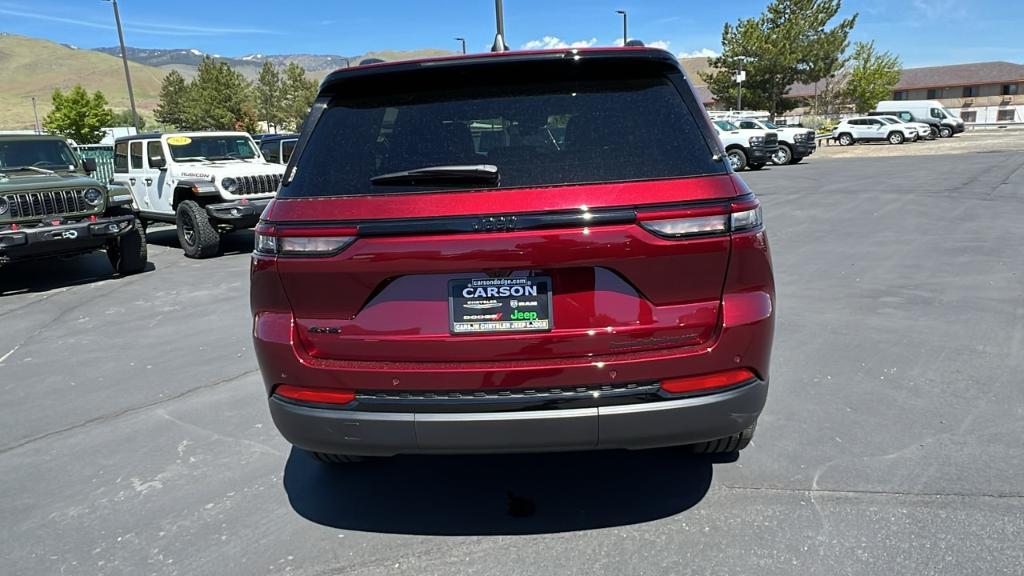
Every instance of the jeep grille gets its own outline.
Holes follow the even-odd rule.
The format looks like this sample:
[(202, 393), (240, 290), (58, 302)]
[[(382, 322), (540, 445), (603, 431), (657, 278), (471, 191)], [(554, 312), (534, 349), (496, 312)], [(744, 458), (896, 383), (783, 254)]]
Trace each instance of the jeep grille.
[(260, 194), (273, 193), (277, 191), (282, 179), (281, 175), (273, 174), (263, 174), (265, 175), (247, 176), (242, 176), (237, 178), (238, 184), (238, 188), (235, 194), (242, 195)]
[(84, 198), (85, 190), (56, 190), (52, 191), (30, 192), (4, 195), (10, 206), (10, 213), (12, 218), (43, 217), (78, 213), (90, 211), (93, 207), (86, 202)]

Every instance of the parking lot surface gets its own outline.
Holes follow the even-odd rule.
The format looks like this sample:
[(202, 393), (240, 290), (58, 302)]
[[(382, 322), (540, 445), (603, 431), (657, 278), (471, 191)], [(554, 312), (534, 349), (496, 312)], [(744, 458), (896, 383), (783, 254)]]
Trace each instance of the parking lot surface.
[(226, 256), (201, 262), (184, 259), (171, 229), (151, 231), (151, 272), (113, 280), (102, 253), (69, 261), (20, 264), (0, 270), (0, 487), (0, 574), (152, 574), (213, 575), (294, 574), (1024, 574), (1024, 386), (1024, 252), (1019, 248), (1024, 208), (1024, 154), (1009, 152), (913, 158), (810, 158), (806, 163), (743, 174), (764, 203), (778, 282), (778, 317), (771, 393), (753, 443), (735, 462), (688, 458), (673, 450), (489, 457), (406, 457), (331, 470), (282, 441), (269, 418), (250, 343), (246, 274), (252, 233), (229, 236)]

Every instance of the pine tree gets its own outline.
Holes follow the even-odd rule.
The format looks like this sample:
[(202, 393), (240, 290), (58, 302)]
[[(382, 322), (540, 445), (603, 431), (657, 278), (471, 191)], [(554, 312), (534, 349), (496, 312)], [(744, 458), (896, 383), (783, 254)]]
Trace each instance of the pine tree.
[(172, 70), (163, 80), (159, 95), (159, 103), (154, 112), (155, 117), (159, 123), (179, 129), (190, 129), (189, 98), (188, 87), (184, 78), (179, 72)]
[(59, 89), (55, 89), (52, 94), (53, 109), (44, 117), (43, 125), (47, 131), (73, 140), (79, 144), (96, 144), (105, 136), (102, 128), (113, 126), (114, 120), (113, 112), (109, 109), (107, 100), (102, 92), (97, 91), (91, 95), (80, 85), (76, 85), (65, 94)]
[(196, 130), (235, 130), (245, 117), (251, 98), (251, 84), (238, 72), (234, 70), (225, 62), (205, 57), (198, 67), (196, 76), (188, 86), (188, 113), (190, 128)]
[(293, 62), (286, 67), (283, 82), (284, 106), (283, 119), (285, 124), (289, 125), (296, 130), (300, 129), (316, 98), (318, 87), (316, 82), (307, 78), (305, 68)]
[(841, 8), (841, 0), (773, 0), (759, 17), (738, 20), (735, 25), (725, 24), (722, 35), (723, 54), (708, 61), (714, 72), (702, 73), (716, 99), (726, 103), (735, 101), (737, 86), (733, 77), (741, 64), (747, 75), (742, 87), (744, 108), (767, 109), (772, 117), (795, 107), (798, 103), (786, 97), (790, 86), (796, 83), (814, 83), (837, 72), (843, 65), (842, 57), (848, 46), (848, 36), (856, 22), (856, 14), (828, 27)]
[(268, 130), (278, 126), (282, 121), (284, 105), (282, 90), (282, 80), (281, 75), (276, 66), (269, 61), (265, 61), (261, 69), (257, 80), (253, 87), (254, 96), (259, 120), (266, 123)]

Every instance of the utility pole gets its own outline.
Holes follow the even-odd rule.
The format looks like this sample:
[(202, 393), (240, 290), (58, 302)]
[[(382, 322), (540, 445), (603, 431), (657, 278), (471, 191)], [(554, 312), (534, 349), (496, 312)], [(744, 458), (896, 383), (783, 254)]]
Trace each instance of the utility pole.
[(31, 99), (35, 121), (35, 131), (37, 134), (41, 134), (42, 130), (37, 109), (36, 101), (36, 97), (33, 96)]
[(119, 10), (117, 0), (106, 0), (112, 2), (115, 19), (119, 40), (124, 69), (127, 85), (133, 120), (133, 124), (137, 133), (139, 129), (139, 120), (133, 90), (122, 27), (119, 15)]
[(622, 16), (623, 24), (623, 46), (626, 46), (628, 42), (627, 12), (623, 10), (616, 10), (616, 12)]
[(455, 40), (461, 42), (461, 52), (464, 56), (466, 53), (466, 42), (465, 38), (461, 37), (456, 37)]
[(737, 94), (737, 106), (736, 110), (738, 111), (742, 110), (742, 84), (746, 77), (746, 73), (743, 69), (743, 64), (748, 58), (744, 56), (737, 57), (738, 67), (735, 79), (738, 85)]
[(497, 33), (491, 49), (492, 52), (501, 52), (508, 51), (509, 47), (505, 41), (504, 21), (503, 12), (503, 4), (502, 0), (495, 0), (496, 20)]

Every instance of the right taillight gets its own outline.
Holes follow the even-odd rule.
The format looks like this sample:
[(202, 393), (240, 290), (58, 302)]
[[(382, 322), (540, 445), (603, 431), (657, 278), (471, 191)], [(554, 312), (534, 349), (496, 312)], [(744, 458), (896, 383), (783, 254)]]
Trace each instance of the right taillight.
[(357, 233), (356, 228), (346, 227), (281, 227), (268, 224), (260, 224), (255, 231), (255, 252), (262, 255), (279, 256), (304, 256), (309, 257), (330, 256), (338, 253), (354, 241)]
[(660, 237), (674, 239), (712, 235), (755, 229), (762, 225), (761, 207), (756, 199), (736, 201), (729, 205), (721, 205), (699, 208), (688, 208), (674, 211), (666, 210), (638, 214), (641, 227)]

